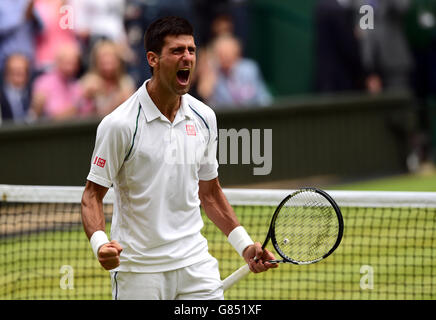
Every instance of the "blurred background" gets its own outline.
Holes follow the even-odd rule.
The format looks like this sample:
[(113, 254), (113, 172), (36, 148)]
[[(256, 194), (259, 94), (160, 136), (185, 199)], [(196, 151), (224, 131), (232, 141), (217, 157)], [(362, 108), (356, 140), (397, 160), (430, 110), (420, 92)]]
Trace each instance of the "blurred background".
[[(110, 299), (110, 279), (94, 258), (81, 223), (81, 196), (91, 164), (97, 126), (103, 117), (114, 110), (150, 77), (143, 46), (144, 32), (152, 21), (161, 16), (176, 15), (188, 18), (196, 29), (197, 67), (191, 94), (210, 105), (216, 112), (220, 137), (218, 151), (220, 181), (226, 192), (233, 193), (233, 206), (241, 222), (255, 239), (263, 239), (272, 212), (285, 190), (261, 190), (253, 197), (253, 191), (229, 188), (291, 189), (312, 186), (329, 190), (341, 206), (346, 228), (341, 246), (326, 262), (309, 266), (284, 268), (247, 279), (225, 294), (231, 299), (434, 299), (436, 291), (435, 261), (436, 237), (434, 192), (345, 192), (341, 190), (436, 191), (436, 0), (214, 0), (0, 0), (0, 253), (0, 299)], [(204, 219), (210, 251), (219, 260), (222, 279), (242, 264), (223, 235), (208, 219)], [(113, 196), (105, 196), (106, 230), (110, 229)], [(74, 290), (65, 290), (65, 281), (64, 266), (74, 271)], [(366, 266), (375, 272), (374, 286), (362, 286)], [(234, 141), (238, 143), (237, 162), (230, 158)]]
[[(143, 45), (143, 35), (148, 25), (156, 18), (167, 15), (178, 15), (190, 19), (196, 31), (197, 68), (191, 94), (209, 104), (216, 111), (219, 129), (272, 129), (272, 171), (267, 175), (253, 175), (253, 168), (260, 166), (253, 155), (249, 164), (220, 164), (221, 183), (226, 187), (292, 188), (309, 184), (324, 187), (339, 186), (346, 188), (348, 183), (389, 177), (390, 188), (395, 189), (397, 179), (406, 176), (419, 183), (426, 181), (422, 191), (436, 191), (434, 167), (436, 140), (436, 0), (320, 0), (294, 1), (266, 0), (91, 0), (1, 0), (0, 5), (0, 100), (1, 110), (0, 133), (0, 184), (58, 185), (84, 185), (90, 164), (97, 126), (102, 117), (111, 112), (150, 77)], [(261, 133), (261, 152), (267, 142)], [(403, 185), (407, 190), (413, 188), (408, 179)]]

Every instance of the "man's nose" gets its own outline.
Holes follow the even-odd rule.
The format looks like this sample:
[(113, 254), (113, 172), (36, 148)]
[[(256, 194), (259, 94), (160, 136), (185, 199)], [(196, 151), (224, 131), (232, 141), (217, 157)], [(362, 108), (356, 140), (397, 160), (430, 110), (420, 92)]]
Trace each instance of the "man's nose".
[(195, 58), (195, 53), (194, 53), (190, 51), (188, 50), (190, 49), (186, 49), (183, 54), (183, 59), (191, 60)]

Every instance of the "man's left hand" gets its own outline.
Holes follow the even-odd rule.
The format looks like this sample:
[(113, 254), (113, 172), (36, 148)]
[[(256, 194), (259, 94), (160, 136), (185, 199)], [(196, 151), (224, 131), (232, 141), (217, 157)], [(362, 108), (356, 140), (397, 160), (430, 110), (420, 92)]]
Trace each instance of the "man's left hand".
[(279, 264), (275, 263), (271, 263), (267, 260), (275, 260), (275, 256), (267, 249), (262, 250), (262, 246), (258, 241), (252, 245), (248, 246), (243, 252), (243, 256), (248, 265), (250, 269), (253, 273), (257, 273), (266, 271), (271, 268), (277, 268)]

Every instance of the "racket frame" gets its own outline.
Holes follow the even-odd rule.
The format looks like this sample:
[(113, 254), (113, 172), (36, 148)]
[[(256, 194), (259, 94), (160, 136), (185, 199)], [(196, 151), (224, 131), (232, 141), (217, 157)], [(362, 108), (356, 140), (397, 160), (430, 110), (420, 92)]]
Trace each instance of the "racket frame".
[[(323, 190), (312, 187), (305, 188), (302, 188), (285, 197), (277, 207), (272, 217), (266, 238), (262, 246), (263, 251), (264, 250), (270, 238), (276, 251), (284, 260), (269, 260), (270, 263), (290, 263), (300, 265), (312, 264), (320, 261), (332, 254), (339, 245), (342, 239), (344, 226), (343, 218), (339, 207), (330, 195)], [(335, 210), (338, 220), (338, 225), (339, 229), (337, 239), (335, 243), (329, 251), (321, 257), (310, 261), (296, 261), (283, 256), (281, 250), (280, 250), (275, 237), (274, 228), (276, 219), (281, 209), (288, 199), (303, 191), (310, 191), (318, 193), (326, 198)], [(244, 277), (250, 273), (249, 265), (245, 264), (222, 281), (223, 285), (223, 290), (225, 291), (229, 289)]]
[[(276, 251), (284, 260), (271, 260), (268, 262), (275, 263), (290, 263), (299, 265), (303, 265), (312, 264), (320, 261), (324, 259), (333, 253), (339, 245), (342, 239), (343, 235), (344, 224), (342, 214), (340, 208), (330, 195), (324, 191), (320, 189), (312, 187), (307, 187), (305, 188), (301, 188), (285, 197), (277, 207), (272, 217), (267, 237), (262, 247), (263, 250), (270, 239)], [(275, 235), (275, 222), (279, 213), (281, 209), (288, 200), (298, 194), (307, 191), (315, 192), (321, 195), (328, 201), (335, 211), (338, 222), (338, 229), (339, 229), (336, 241), (330, 250), (322, 256), (316, 259), (308, 261), (298, 261), (285, 256), (282, 252), (277, 242)]]

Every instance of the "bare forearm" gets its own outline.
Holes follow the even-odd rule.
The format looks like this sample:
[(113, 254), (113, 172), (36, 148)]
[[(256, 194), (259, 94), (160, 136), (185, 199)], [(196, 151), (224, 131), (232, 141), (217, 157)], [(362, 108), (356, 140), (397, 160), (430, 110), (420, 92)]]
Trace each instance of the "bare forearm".
[(201, 203), (206, 214), (211, 221), (227, 236), (236, 227), (240, 225), (239, 221), (238, 221), (233, 209), (227, 200), (221, 188), (218, 183), (209, 188), (209, 192), (205, 193), (200, 193), (200, 197)]
[(93, 233), (99, 230), (105, 230), (105, 221), (103, 211), (99, 206), (90, 202), (82, 201), (82, 223), (86, 234), (89, 240)]
[(103, 205), (102, 198), (101, 194), (90, 188), (86, 188), (82, 198), (81, 207), (82, 223), (86, 234), (89, 240), (95, 231), (101, 230), (105, 231), (105, 219), (103, 209)]

